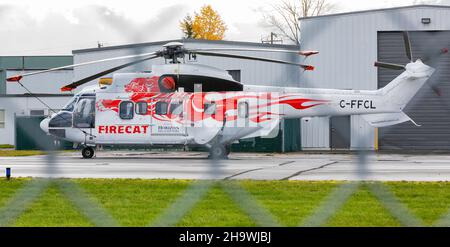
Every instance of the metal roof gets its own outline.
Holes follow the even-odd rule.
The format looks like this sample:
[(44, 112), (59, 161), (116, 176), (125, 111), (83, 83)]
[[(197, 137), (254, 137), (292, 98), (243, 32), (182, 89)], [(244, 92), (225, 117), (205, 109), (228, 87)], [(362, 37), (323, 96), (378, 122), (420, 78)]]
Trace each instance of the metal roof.
[(332, 14), (316, 16), (304, 17), (299, 18), (299, 20), (305, 20), (312, 19), (329, 17), (340, 16), (358, 14), (370, 13), (374, 12), (387, 11), (403, 9), (416, 8), (446, 8), (450, 9), (450, 6), (446, 5), (434, 5), (421, 4), (417, 5), (413, 5), (396, 7), (388, 8), (375, 9), (365, 10), (360, 11), (348, 12)]
[(140, 43), (123, 45), (115, 46), (111, 46), (99, 48), (94, 48), (75, 50), (72, 51), (73, 54), (91, 52), (111, 50), (120, 49), (135, 48), (142, 47), (159, 45), (163, 45), (170, 42), (194, 43), (205, 43), (209, 44), (228, 45), (240, 45), (249, 46), (262, 47), (281, 48), (289, 50), (294, 50), (299, 49), (299, 46), (295, 45), (271, 44), (267, 44), (251, 42), (237, 41), (231, 41), (219, 40), (219, 41), (196, 39), (178, 39), (174, 40), (170, 40), (153, 42)]
[(11, 70), (37, 70), (46, 69), (63, 66), (69, 65), (73, 64), (73, 55), (65, 56), (61, 56), (55, 55), (57, 56), (0, 56), (0, 70), (4, 69)]

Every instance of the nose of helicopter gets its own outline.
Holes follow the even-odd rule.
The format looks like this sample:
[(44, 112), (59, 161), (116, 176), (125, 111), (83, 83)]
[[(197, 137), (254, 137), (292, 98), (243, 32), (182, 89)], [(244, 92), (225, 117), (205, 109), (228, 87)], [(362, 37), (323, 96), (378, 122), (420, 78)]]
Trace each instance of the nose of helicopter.
[(42, 120), (40, 124), (40, 128), (46, 133), (50, 132), (49, 131), (49, 123), (50, 119), (49, 118), (45, 118), (47, 119)]

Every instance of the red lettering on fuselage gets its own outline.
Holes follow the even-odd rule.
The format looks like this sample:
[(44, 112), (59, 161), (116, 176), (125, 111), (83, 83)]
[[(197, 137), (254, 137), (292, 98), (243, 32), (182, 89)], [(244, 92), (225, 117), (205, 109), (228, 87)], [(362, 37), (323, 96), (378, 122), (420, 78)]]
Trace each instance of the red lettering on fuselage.
[(126, 125), (128, 126), (122, 125), (118, 125), (120, 126), (98, 126), (98, 133), (101, 134), (147, 134), (149, 126), (147, 125), (138, 125), (134, 126)]

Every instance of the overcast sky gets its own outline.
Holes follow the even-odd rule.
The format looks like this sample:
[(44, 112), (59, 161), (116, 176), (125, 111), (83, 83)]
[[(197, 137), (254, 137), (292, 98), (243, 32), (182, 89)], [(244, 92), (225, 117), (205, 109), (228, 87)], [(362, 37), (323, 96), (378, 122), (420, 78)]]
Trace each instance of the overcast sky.
[[(95, 47), (98, 41), (108, 45), (117, 45), (138, 42), (147, 42), (181, 38), (182, 34), (179, 28), (179, 21), (187, 14), (198, 10), (202, 5), (211, 4), (221, 15), (228, 27), (226, 34), (226, 40), (260, 42), (263, 35), (269, 34), (271, 30), (264, 21), (262, 13), (278, 0), (125, 0), (0, 0), (0, 55), (52, 55), (71, 54), (71, 50)], [(329, 0), (337, 5), (336, 12), (345, 12), (359, 10), (399, 6), (412, 4), (418, 0)], [(431, 0), (423, 2), (438, 2), (441, 0)]]

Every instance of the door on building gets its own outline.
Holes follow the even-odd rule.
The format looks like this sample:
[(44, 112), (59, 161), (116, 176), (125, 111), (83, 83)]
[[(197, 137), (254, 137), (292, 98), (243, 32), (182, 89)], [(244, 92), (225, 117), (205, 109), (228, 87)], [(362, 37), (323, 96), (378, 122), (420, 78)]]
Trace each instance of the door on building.
[(337, 117), (334, 117), (330, 118), (330, 141), (331, 149), (334, 150), (345, 150), (350, 149), (350, 138), (351, 134), (350, 125), (350, 116), (341, 116)]
[[(443, 55), (430, 61), (424, 61), (428, 64), (437, 69), (437, 70), (428, 83), (421, 89), (404, 110), (406, 114), (422, 126), (417, 128), (414, 124), (408, 122), (393, 126), (379, 129), (379, 146), (380, 150), (450, 150), (450, 116), (449, 112), (450, 100), (450, 55)], [(414, 59), (422, 58), (426, 57), (425, 51), (438, 52), (443, 48), (450, 47), (450, 31), (412, 31), (410, 34)], [(390, 63), (405, 64), (409, 62), (405, 55), (403, 39), (401, 32), (378, 32), (378, 61), (389, 61)], [(378, 71), (378, 89), (385, 86), (403, 71), (397, 71), (380, 68)], [(433, 81), (436, 82), (433, 88), (429, 83)]]
[(49, 135), (42, 131), (40, 127), (40, 122), (46, 117), (42, 116), (16, 116), (15, 121), (15, 141), (17, 150), (43, 150), (64, 149), (72, 149), (73, 144), (69, 142), (60, 140)]

